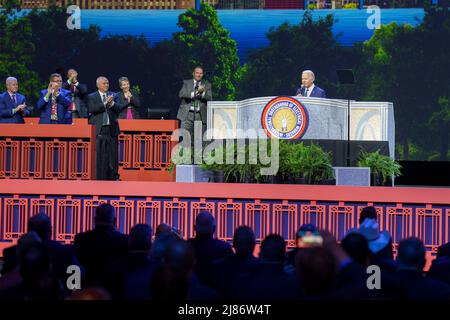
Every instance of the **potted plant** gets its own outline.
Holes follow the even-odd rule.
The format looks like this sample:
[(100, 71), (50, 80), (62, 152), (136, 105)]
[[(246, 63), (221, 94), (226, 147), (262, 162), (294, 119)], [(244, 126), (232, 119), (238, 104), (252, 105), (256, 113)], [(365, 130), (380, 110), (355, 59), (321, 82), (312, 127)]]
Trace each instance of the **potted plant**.
[[(234, 148), (227, 149), (225, 154), (225, 158), (233, 158), (233, 164), (227, 164), (224, 166), (225, 178), (225, 182), (233, 182), (248, 183), (252, 183), (256, 181), (256, 175), (260, 176), (261, 175), (257, 172), (258, 160), (256, 164), (250, 164), (250, 149), (248, 145), (246, 145), (243, 147), (238, 147), (238, 145), (234, 145)], [(244, 159), (244, 163), (240, 163), (242, 159)], [(233, 154), (230, 156), (226, 152)]]
[(296, 144), (285, 140), (279, 140), (279, 167), (278, 176), (281, 181), (285, 183), (304, 183), (302, 168), (302, 153), (304, 148), (303, 143)]
[(334, 171), (332, 166), (332, 162), (330, 153), (326, 152), (319, 146), (315, 144), (309, 146), (305, 147), (304, 146), (302, 163), (304, 176), (308, 184), (335, 184)]
[[(226, 149), (221, 148), (216, 150), (213, 150), (205, 156), (203, 161), (200, 166), (202, 170), (211, 172), (210, 182), (218, 182), (220, 183), (225, 182), (226, 169), (227, 169), (225, 162), (226, 156)], [(216, 154), (222, 154), (222, 163), (217, 163), (217, 159)]]
[(288, 166), (289, 177), (288, 182), (296, 184), (307, 184), (307, 180), (305, 174), (305, 155), (307, 148), (302, 141), (299, 143), (289, 143), (291, 146), (289, 152), (285, 155), (280, 155), (280, 157), (286, 157), (286, 161)]
[(175, 146), (171, 154), (170, 164), (167, 168), (168, 172), (171, 173), (174, 171), (177, 165), (188, 165), (192, 164), (192, 152), (191, 148), (183, 147), (179, 145), (178, 145), (176, 146)]
[(392, 179), (401, 175), (401, 165), (399, 164), (393, 159), (387, 156), (380, 154), (378, 149), (377, 151), (369, 153), (370, 152), (361, 151), (360, 158), (357, 163), (357, 167), (369, 167), (371, 171), (371, 185), (376, 186), (387, 185), (388, 181)]

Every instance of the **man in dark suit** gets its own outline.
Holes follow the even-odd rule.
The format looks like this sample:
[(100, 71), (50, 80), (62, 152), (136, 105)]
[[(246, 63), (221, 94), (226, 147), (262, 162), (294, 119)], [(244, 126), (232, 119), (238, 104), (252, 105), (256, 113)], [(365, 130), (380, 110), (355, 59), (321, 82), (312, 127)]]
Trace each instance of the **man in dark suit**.
[(96, 180), (119, 180), (118, 167), (118, 136), (120, 132), (119, 125), (117, 119), (119, 113), (122, 107), (118, 98), (118, 96), (109, 91), (109, 80), (105, 77), (100, 77), (96, 80), (98, 91), (88, 95), (88, 111), (90, 114), (89, 123), (95, 125), (97, 138), (96, 143)]
[(268, 300), (281, 299), (293, 299), (300, 296), (300, 286), (298, 281), (294, 275), (285, 272), (284, 267), (286, 256), (286, 245), (284, 239), (278, 235), (272, 234), (265, 237), (261, 244), (261, 250), (259, 254), (259, 265), (250, 272), (240, 282), (240, 290), (236, 292), (233, 298), (240, 299)]
[[(153, 270), (156, 264), (150, 257), (151, 242), (152, 236), (152, 231), (149, 225), (145, 224), (136, 224), (130, 230), (128, 247), (129, 251), (128, 256), (125, 258), (112, 264), (107, 273), (107, 289), (111, 294), (113, 299), (125, 299), (125, 287), (129, 276), (144, 269), (149, 271)], [(148, 279), (140, 279), (141, 283)]]
[(242, 289), (244, 279), (254, 273), (259, 264), (258, 259), (253, 256), (253, 253), (256, 242), (255, 236), (253, 230), (247, 226), (240, 226), (235, 231), (233, 237), (233, 246), (235, 250), (235, 254), (232, 255), (213, 263), (213, 276), (211, 284), (215, 289), (217, 289), (223, 298), (236, 298), (236, 296)]
[(310, 70), (306, 70), (302, 72), (301, 80), (302, 86), (296, 90), (296, 96), (305, 97), (311, 97), (326, 98), (326, 94), (324, 90), (314, 84), (315, 78), (315, 77), (314, 73)]
[(0, 123), (24, 123), (23, 116), (28, 116), (30, 112), (26, 105), (26, 100), (24, 96), (18, 92), (18, 82), (16, 78), (12, 77), (8, 77), (6, 81), (7, 92), (0, 94)]
[(72, 122), (71, 116), (68, 112), (70, 105), (70, 91), (66, 90), (62, 88), (62, 78), (60, 74), (55, 73), (50, 76), (50, 82), (47, 89), (41, 91), (41, 96), (37, 103), (37, 109), (42, 109), (39, 124), (71, 124)]
[[(194, 124), (198, 121), (202, 126), (202, 135), (206, 131), (207, 115), (207, 101), (212, 101), (212, 93), (211, 84), (207, 81), (202, 79), (204, 74), (201, 66), (196, 66), (193, 72), (193, 79), (184, 80), (183, 85), (179, 93), (179, 95), (181, 102), (178, 112), (177, 117), (181, 122), (180, 128), (186, 129), (190, 134), (191, 142), (191, 146), (194, 145)], [(195, 137), (198, 139), (201, 137)]]
[(99, 285), (104, 286), (107, 282), (107, 272), (113, 263), (125, 258), (128, 253), (128, 236), (123, 234), (116, 230), (115, 226), (116, 222), (116, 217), (115, 208), (108, 204), (102, 204), (95, 209), (94, 224), (94, 229), (76, 235), (74, 242), (75, 250), (77, 257), (81, 264), (85, 268), (86, 274), (86, 285)]
[(430, 277), (424, 277), (422, 271), (425, 265), (425, 248), (421, 240), (414, 238), (409, 238), (400, 241), (398, 249), (398, 267), (397, 276), (400, 280), (401, 284), (406, 292), (406, 299), (450, 299), (450, 286), (443, 282), (434, 279)]
[(67, 75), (67, 81), (63, 83), (62, 87), (70, 92), (71, 103), (69, 109), (72, 118), (87, 118), (87, 110), (85, 101), (87, 93), (87, 85), (83, 84), (78, 81), (78, 75), (77, 71), (73, 69), (69, 69)]
[(202, 211), (197, 215), (194, 227), (196, 234), (195, 238), (189, 239), (189, 241), (192, 245), (195, 251), (195, 257), (196, 261), (195, 272), (202, 284), (209, 284), (212, 277), (212, 266), (213, 262), (224, 258), (233, 254), (232, 248), (227, 242), (214, 238), (215, 229), (216, 229), (214, 217), (208, 211)]

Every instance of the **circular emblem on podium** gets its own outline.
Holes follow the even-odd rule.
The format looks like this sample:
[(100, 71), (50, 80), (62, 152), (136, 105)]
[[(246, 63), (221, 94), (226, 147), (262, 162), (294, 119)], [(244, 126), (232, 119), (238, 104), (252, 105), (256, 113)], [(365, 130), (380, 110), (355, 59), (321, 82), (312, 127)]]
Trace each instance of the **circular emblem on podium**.
[(262, 127), (266, 132), (269, 137), (281, 139), (297, 139), (302, 137), (308, 127), (309, 117), (306, 108), (297, 100), (291, 97), (285, 96), (280, 96), (269, 101), (263, 109), (261, 121), (262, 123)]

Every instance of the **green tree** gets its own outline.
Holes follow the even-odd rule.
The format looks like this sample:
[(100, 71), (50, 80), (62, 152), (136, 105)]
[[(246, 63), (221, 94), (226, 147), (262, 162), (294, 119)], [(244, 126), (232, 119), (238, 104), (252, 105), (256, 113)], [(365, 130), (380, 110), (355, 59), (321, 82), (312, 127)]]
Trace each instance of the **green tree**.
[(80, 60), (80, 55), (89, 47), (91, 54), (95, 54), (96, 45), (100, 40), (100, 28), (93, 26), (87, 29), (75, 30), (69, 30), (66, 25), (68, 15), (63, 7), (50, 6), (47, 10), (32, 10), (27, 16), (31, 24), (33, 32), (33, 36), (32, 41), (37, 49), (34, 53), (31, 68), (37, 72), (44, 83), (48, 82), (48, 77), (51, 73), (60, 72), (66, 68), (74, 67), (70, 64), (76, 61), (80, 64), (89, 64), (89, 59), (84, 60)]
[(334, 21), (333, 16), (329, 15), (314, 22), (311, 13), (307, 11), (298, 25), (291, 25), (285, 23), (275, 29), (271, 29), (267, 35), (269, 46), (250, 52), (245, 68), (246, 72), (240, 84), (239, 98), (245, 98), (268, 95), (293, 95), (300, 85), (301, 71), (309, 68), (314, 71), (319, 86), (327, 88), (331, 95), (336, 94), (336, 86), (332, 82), (332, 71), (343, 62), (342, 55), (343, 49), (337, 44), (332, 32), (332, 28)]
[(432, 134), (418, 136), (422, 139), (424, 147), (433, 148), (439, 159), (444, 161), (448, 160), (449, 154), (449, 135), (450, 131), (449, 124), (449, 107), (448, 102), (450, 98), (450, 61), (449, 57), (450, 49), (450, 12), (448, 9), (448, 2), (442, 1), (440, 4), (445, 8), (426, 8), (426, 14), (422, 23), (419, 27), (423, 36), (423, 47), (425, 59), (425, 66), (420, 75), (426, 80), (427, 103), (431, 114), (425, 130)]
[(429, 120), (429, 126), (433, 136), (439, 136), (439, 160), (446, 161), (450, 155), (449, 156), (450, 144), (450, 109), (449, 96), (445, 97), (440, 97), (438, 100), (440, 110), (433, 112)]
[(242, 72), (237, 54), (236, 42), (230, 38), (229, 32), (220, 24), (216, 11), (209, 5), (202, 3), (200, 11), (192, 9), (188, 10), (179, 16), (178, 26), (183, 30), (174, 34), (172, 39), (160, 42), (151, 48), (147, 64), (149, 72), (147, 82), (150, 92), (149, 105), (154, 108), (166, 108), (171, 110), (171, 116), (175, 118), (180, 102), (178, 95), (183, 80), (192, 76), (192, 70), (196, 65), (200, 65), (204, 68), (205, 76), (212, 84), (213, 100), (234, 100), (237, 88)]
[(15, 15), (20, 7), (15, 3), (9, 3), (14, 6), (7, 6), (5, 10), (0, 10), (0, 91), (5, 91), (5, 84), (4, 80), (9, 76), (14, 76), (19, 80), (20, 92), (27, 96), (28, 102), (36, 100), (39, 86), (37, 74), (30, 68), (32, 61), (32, 55), (35, 50), (32, 40), (32, 31), (30, 21), (25, 17), (16, 17)]
[[(402, 146), (401, 157), (405, 159), (413, 158), (418, 159), (447, 159), (449, 146), (448, 125), (445, 121), (437, 121), (438, 118), (445, 119), (446, 105), (443, 101), (450, 96), (450, 60), (448, 56), (450, 49), (450, 43), (443, 39), (450, 39), (450, 12), (442, 8), (426, 8), (426, 14), (422, 23), (416, 27), (392, 23), (376, 30), (373, 36), (360, 47), (364, 58), (358, 65), (359, 91), (363, 93), (363, 98), (369, 100), (388, 100), (394, 103), (396, 126), (396, 139)], [(410, 154), (410, 150), (415, 150), (415, 154)]]
[(403, 147), (403, 157), (408, 160), (409, 154), (409, 144), (417, 133), (418, 126), (421, 125), (421, 119), (426, 118), (429, 111), (426, 104), (425, 91), (419, 78), (424, 67), (423, 46), (420, 30), (409, 25), (399, 25), (392, 23), (377, 29), (371, 39), (365, 42), (362, 48), (365, 59), (358, 67), (358, 74), (361, 75), (359, 85), (363, 87), (365, 92), (364, 99), (371, 100), (393, 101), (396, 124), (396, 139)]
[(206, 75), (212, 83), (213, 89), (213, 97), (217, 100), (232, 100), (235, 98), (236, 86), (240, 79), (241, 71), (237, 51), (236, 42), (230, 38), (230, 33), (220, 23), (216, 12), (212, 6), (202, 3), (200, 10), (190, 9), (179, 16), (178, 24), (183, 30), (174, 34), (173, 40), (175, 46), (179, 46), (183, 52), (184, 66), (181, 70), (185, 76), (189, 76), (192, 72), (193, 67), (198, 64), (203, 66)]

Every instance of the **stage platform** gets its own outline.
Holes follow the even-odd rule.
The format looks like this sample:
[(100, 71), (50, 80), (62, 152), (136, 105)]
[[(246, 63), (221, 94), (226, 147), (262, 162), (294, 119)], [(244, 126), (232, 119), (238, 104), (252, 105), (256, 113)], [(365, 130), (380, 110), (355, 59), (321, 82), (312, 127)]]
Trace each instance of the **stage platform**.
[(380, 226), (391, 233), (395, 249), (402, 238), (415, 235), (424, 241), (429, 260), (436, 254), (438, 246), (449, 241), (450, 231), (450, 188), (356, 187), (304, 185), (193, 183), (120, 181), (46, 180), (5, 179), (0, 181), (0, 250), (15, 243), (26, 230), (27, 217), (42, 211), (50, 215), (53, 223), (53, 239), (65, 243), (72, 243), (75, 234), (92, 228), (94, 208), (102, 203), (108, 202), (117, 208), (117, 228), (126, 234), (135, 223), (149, 223), (153, 228), (164, 221), (181, 230), (185, 238), (194, 236), (193, 224), (196, 214), (202, 210), (209, 210), (217, 219), (217, 237), (231, 242), (234, 229), (241, 225), (249, 225), (254, 229), (258, 243), (269, 233), (281, 234), (287, 241), (288, 247), (295, 246), (295, 233), (299, 226), (305, 223), (312, 223), (331, 232), (340, 240), (348, 229), (356, 227), (360, 209), (368, 205), (374, 205), (377, 209)]

